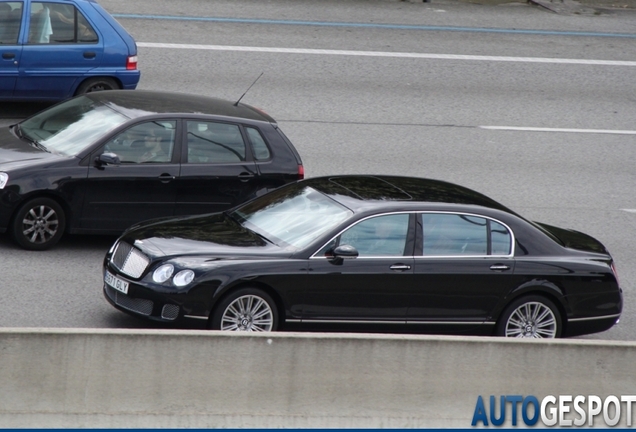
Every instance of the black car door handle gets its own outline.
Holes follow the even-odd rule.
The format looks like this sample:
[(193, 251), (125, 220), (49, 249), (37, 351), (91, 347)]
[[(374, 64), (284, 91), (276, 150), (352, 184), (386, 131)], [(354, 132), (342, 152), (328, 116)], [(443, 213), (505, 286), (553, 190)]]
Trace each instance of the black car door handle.
[(411, 268), (411, 266), (410, 265), (402, 264), (395, 264), (390, 267), (391, 270), (402, 271), (410, 270)]
[(96, 53), (94, 52), (88, 52), (88, 51), (83, 53), (84, 58), (91, 59), (95, 58), (96, 57)]
[(490, 269), (494, 271), (500, 271), (498, 272), (510, 270), (509, 269), (511, 268), (507, 265), (503, 264), (495, 264), (490, 266)]
[(2, 54), (2, 58), (8, 60), (13, 59), (15, 58), (15, 54), (16, 53), (6, 52)]
[(163, 183), (167, 183), (175, 179), (175, 176), (166, 173), (159, 175), (159, 180)]
[(239, 174), (238, 177), (241, 181), (245, 181), (249, 180), (254, 177), (254, 174), (246, 172), (243, 172)]

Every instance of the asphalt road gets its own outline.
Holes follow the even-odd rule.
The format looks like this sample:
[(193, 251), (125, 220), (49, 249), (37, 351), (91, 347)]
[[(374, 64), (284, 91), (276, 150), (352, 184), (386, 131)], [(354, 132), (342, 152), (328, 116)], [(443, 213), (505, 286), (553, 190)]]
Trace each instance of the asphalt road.
[[(551, 224), (581, 230), (603, 241), (615, 257), (625, 296), (625, 310), (619, 326), (590, 338), (636, 340), (636, 262), (632, 245), (636, 243), (636, 206), (634, 164), (636, 154), (634, 118), (636, 99), (636, 14), (629, 10), (597, 15), (559, 15), (524, 4), (488, 6), (454, 2), (344, 1), (267, 1), (105, 0), (101, 2), (137, 38), (142, 89), (161, 89), (211, 95), (236, 100), (262, 71), (264, 75), (245, 97), (244, 102), (263, 108), (276, 119), (302, 155), (308, 176), (342, 173), (375, 173), (413, 175), (443, 179), (477, 189), (530, 218)], [(114, 238), (68, 236), (55, 250), (38, 253), (22, 251), (4, 236), (0, 236), (0, 281), (4, 294), (0, 309), (0, 327), (153, 327), (112, 309), (101, 296), (101, 260)], [(19, 104), (0, 105), (0, 125), (6, 125), (42, 107)]]

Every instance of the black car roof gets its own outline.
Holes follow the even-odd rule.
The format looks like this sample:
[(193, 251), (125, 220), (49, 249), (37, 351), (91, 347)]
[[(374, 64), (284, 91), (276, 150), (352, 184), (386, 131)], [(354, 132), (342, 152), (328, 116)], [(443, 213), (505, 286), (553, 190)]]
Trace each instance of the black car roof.
[(275, 123), (274, 119), (262, 111), (243, 103), (236, 104), (231, 101), (212, 97), (180, 93), (142, 90), (113, 90), (111, 91), (94, 92), (84, 95), (94, 101), (102, 103), (118, 111), (122, 112), (127, 116), (133, 118), (151, 114), (184, 113), (215, 115)]
[(514, 212), (490, 198), (471, 189), (451, 183), (438, 180), (411, 177), (372, 175), (349, 175), (345, 176), (333, 176), (312, 178), (302, 181), (319, 191), (348, 206), (357, 200), (362, 207), (369, 201), (396, 202), (394, 203), (417, 202), (474, 205), (503, 211), (514, 214)]

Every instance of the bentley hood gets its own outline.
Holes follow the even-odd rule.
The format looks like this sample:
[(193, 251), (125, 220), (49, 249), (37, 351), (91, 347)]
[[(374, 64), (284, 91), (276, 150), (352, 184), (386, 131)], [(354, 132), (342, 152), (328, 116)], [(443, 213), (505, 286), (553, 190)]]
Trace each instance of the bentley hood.
[(243, 257), (259, 255), (289, 256), (291, 253), (265, 239), (259, 235), (245, 228), (223, 213), (167, 219), (146, 222), (133, 227), (122, 236), (123, 240), (135, 246), (153, 259), (179, 255), (202, 255), (214, 257)]

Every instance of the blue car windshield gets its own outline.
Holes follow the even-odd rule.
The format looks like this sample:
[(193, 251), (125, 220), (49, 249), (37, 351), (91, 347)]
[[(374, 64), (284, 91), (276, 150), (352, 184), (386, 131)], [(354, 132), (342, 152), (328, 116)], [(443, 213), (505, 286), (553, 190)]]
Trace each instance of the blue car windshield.
[(299, 184), (294, 185), (276, 190), (252, 201), (232, 212), (230, 216), (239, 221), (244, 227), (253, 231), (270, 241), (280, 246), (290, 245), (299, 249), (306, 247), (323, 235), (334, 228), (353, 215), (352, 211), (323, 194), (310, 187)]
[(97, 103), (86, 97), (82, 96), (54, 106), (27, 119), (19, 124), (21, 136), (51, 152), (68, 156), (75, 156), (110, 131), (129, 120), (126, 116), (104, 105)]

